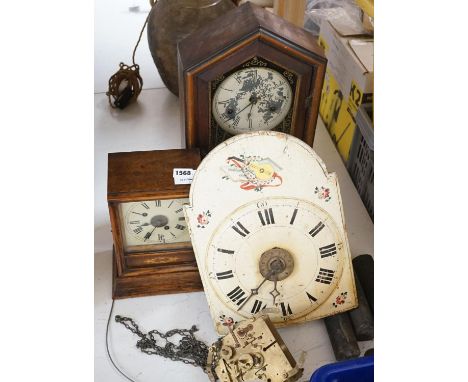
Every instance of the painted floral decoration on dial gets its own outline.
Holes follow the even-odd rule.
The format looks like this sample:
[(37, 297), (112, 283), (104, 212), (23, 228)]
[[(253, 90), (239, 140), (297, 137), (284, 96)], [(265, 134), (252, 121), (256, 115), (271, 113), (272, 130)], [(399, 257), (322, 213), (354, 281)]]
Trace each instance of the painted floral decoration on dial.
[(183, 212), (183, 205), (188, 203), (188, 199), (173, 199), (169, 200), (157, 200), (128, 203), (122, 205), (122, 212), (125, 217), (125, 239), (127, 246), (132, 246), (152, 244), (156, 244), (177, 243), (190, 241), (189, 234), (186, 225), (185, 218)]
[(245, 68), (233, 73), (224, 80), (217, 89), (213, 98), (213, 115), (218, 125), (226, 131), (233, 135), (250, 131), (271, 130), (281, 123), (289, 111), (292, 101), (292, 89), (285, 77), (273, 69), (258, 67), (254, 68)]

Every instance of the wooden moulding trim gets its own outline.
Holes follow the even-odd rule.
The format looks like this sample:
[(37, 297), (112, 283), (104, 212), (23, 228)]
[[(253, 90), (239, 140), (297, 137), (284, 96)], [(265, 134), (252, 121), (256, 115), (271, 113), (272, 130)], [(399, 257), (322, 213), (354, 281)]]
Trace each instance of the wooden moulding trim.
[(118, 278), (130, 278), (138, 276), (149, 275), (168, 274), (177, 273), (192, 272), (196, 271), (198, 274), (198, 268), (196, 262), (180, 264), (176, 265), (158, 266), (158, 268), (144, 267), (129, 269), (127, 269), (125, 273)]
[(113, 252), (113, 256), (115, 259), (117, 274), (120, 275), (124, 272), (124, 260), (123, 258), (124, 254), (123, 244), (122, 246), (123, 240), (122, 233), (120, 227), (120, 222), (119, 218), (118, 205), (111, 203), (110, 202), (108, 206), (110, 215), (111, 227), (113, 233), (114, 243)]
[(267, 31), (263, 31), (262, 35), (261, 33), (259, 38), (277, 47), (281, 50), (286, 51), (291, 55), (298, 56), (305, 61), (313, 64), (318, 66), (325, 65), (327, 61), (325, 57), (320, 56), (316, 53), (306, 50), (294, 43), (277, 35), (271, 33)]
[(189, 187), (181, 190), (173, 190), (175, 189), (168, 190), (164, 190), (158, 191), (156, 195), (155, 192), (138, 192), (115, 194), (116, 195), (108, 194), (108, 202), (119, 203), (138, 201), (155, 200), (162, 199), (160, 200), (171, 199), (189, 198)]
[(179, 250), (165, 250), (150, 252), (136, 252), (128, 253), (125, 257), (127, 269), (132, 269), (165, 266), (174, 266), (191, 264), (196, 266), (196, 261), (192, 248), (182, 248)]
[(146, 275), (131, 277), (126, 277), (114, 278), (113, 297), (117, 299), (164, 294), (189, 292), (202, 291), (203, 287), (198, 271), (187, 271), (164, 275), (165, 274)]
[(185, 97), (186, 107), (186, 114), (185, 119), (186, 127), (185, 125), (186, 142), (187, 148), (192, 148), (197, 146), (196, 141), (195, 131), (194, 120), (193, 116), (195, 112), (195, 105), (193, 91), (194, 86), (193, 84), (194, 80), (194, 76), (189, 72), (185, 73), (186, 81)]
[(315, 129), (320, 103), (320, 99), (323, 85), (325, 70), (325, 65), (319, 65), (313, 79), (314, 92), (313, 92), (311, 101), (309, 118), (308, 119), (306, 128), (307, 136), (304, 137), (305, 141), (311, 146), (315, 135)]

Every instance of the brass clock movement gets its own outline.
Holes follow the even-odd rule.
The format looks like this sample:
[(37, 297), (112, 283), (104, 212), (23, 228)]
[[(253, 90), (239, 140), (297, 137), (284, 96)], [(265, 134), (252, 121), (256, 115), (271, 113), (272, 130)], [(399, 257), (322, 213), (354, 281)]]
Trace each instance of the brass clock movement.
[(323, 51), (311, 33), (249, 2), (224, 14), (179, 42), (178, 47), (179, 73), (179, 94), (187, 147), (199, 147), (203, 156), (220, 143), (236, 134), (267, 130), (279, 131), (293, 135), (312, 145), (314, 136), (326, 61)]
[(324, 164), (311, 148), (299, 139), (279, 132), (262, 131), (253, 133), (237, 135), (211, 151), (201, 163), (194, 178), (190, 193), (190, 205), (184, 207), (198, 266), (216, 329), (222, 335), (226, 330), (220, 317), (240, 321), (267, 309), (276, 310), (269, 317), (278, 326), (320, 318), (356, 307), (357, 303), (349, 246), (346, 233), (340, 192), (336, 175), (327, 171)]
[(196, 169), (200, 161), (199, 150), (191, 150), (171, 150), (111, 153), (108, 158), (108, 201), (114, 245), (113, 254), (113, 298), (121, 298), (166, 293), (177, 293), (203, 289), (198, 272), (182, 207), (188, 203), (189, 184), (174, 184), (173, 169), (184, 168)]

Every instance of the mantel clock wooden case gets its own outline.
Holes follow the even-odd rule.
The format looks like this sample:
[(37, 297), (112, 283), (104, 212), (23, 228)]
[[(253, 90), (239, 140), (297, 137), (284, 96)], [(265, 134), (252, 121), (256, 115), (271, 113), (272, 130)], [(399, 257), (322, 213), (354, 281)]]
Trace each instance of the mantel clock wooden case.
[(195, 149), (188, 150), (171, 150), (111, 153), (108, 157), (108, 203), (114, 244), (113, 253), (113, 298), (123, 298), (159, 294), (185, 292), (201, 290), (202, 286), (192, 248), (182, 206), (187, 203), (190, 184), (174, 185), (173, 168), (187, 168), (196, 169), (200, 161), (199, 151)]
[(185, 127), (187, 148), (199, 147), (203, 156), (220, 143), (236, 134), (266, 130), (278, 131), (296, 136), (312, 146), (327, 58), (311, 33), (251, 3), (246, 3), (192, 33), (178, 43), (179, 83), (182, 123)]

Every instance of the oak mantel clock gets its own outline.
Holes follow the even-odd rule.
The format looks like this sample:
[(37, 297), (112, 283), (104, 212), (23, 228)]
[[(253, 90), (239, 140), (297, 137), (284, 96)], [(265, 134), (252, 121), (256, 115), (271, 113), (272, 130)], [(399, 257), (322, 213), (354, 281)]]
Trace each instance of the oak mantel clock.
[(180, 41), (178, 45), (179, 77), (179, 88), (182, 122), (185, 127), (187, 147), (199, 147), (203, 156), (224, 140), (236, 134), (264, 130), (274, 130), (294, 135), (312, 146), (313, 142), (326, 62), (323, 51), (311, 33), (249, 2), (228, 12)]
[(189, 184), (174, 185), (173, 169), (182, 168), (196, 169), (200, 161), (199, 150), (170, 150), (110, 153), (108, 157), (108, 203), (114, 244), (113, 253), (113, 298), (122, 298), (167, 293), (174, 293), (201, 290), (202, 286), (193, 252), (182, 207), (188, 202)]
[(311, 148), (302, 141), (290, 135), (277, 132), (262, 131), (234, 136), (210, 152), (201, 163), (194, 178), (190, 193), (190, 205), (184, 208), (196, 258), (212, 317), (220, 334), (226, 331), (225, 320), (240, 321), (265, 309), (276, 310), (269, 317), (279, 326), (320, 318), (356, 307), (357, 302), (349, 248), (338, 181), (334, 173), (328, 173), (324, 164)]

